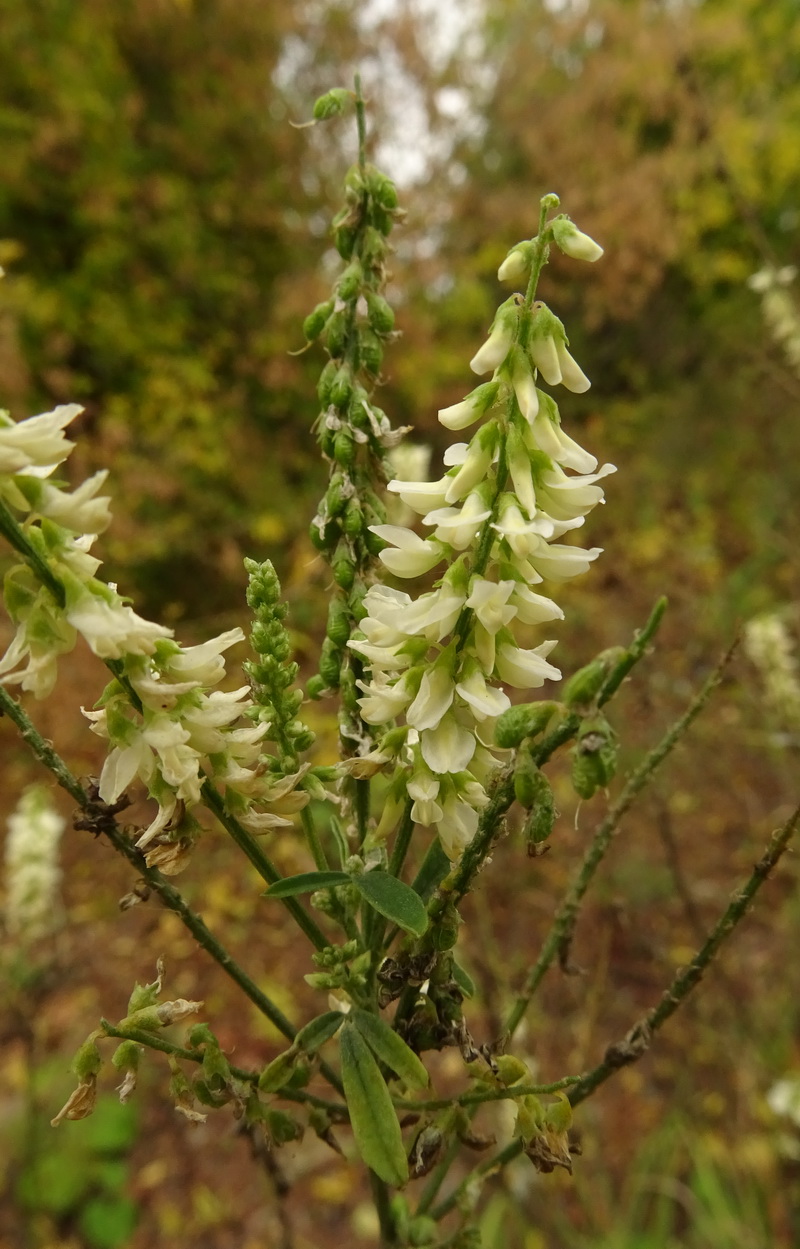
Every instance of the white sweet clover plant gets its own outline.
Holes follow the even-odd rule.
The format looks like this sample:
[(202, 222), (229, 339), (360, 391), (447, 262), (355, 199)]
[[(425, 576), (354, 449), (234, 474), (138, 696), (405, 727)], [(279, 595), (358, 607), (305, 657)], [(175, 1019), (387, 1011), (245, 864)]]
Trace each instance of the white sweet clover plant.
[[(563, 431), (553, 387), (581, 394), (590, 383), (572, 356), (562, 321), (535, 294), (552, 246), (578, 261), (596, 262), (603, 251), (544, 195), (536, 236), (512, 247), (498, 273), (520, 289), (503, 303), (470, 366), (484, 381), (438, 417), (445, 429), (472, 434), (449, 448), (436, 481), (395, 479), (390, 460), (405, 432), (394, 428), (374, 398), (385, 348), (395, 338), (393, 312), (384, 298), (390, 233), (400, 214), (394, 184), (366, 160), (365, 103), (357, 91), (332, 90), (315, 105), (316, 121), (356, 108), (360, 156), (345, 180), (345, 205), (334, 221), (334, 240), (344, 266), (331, 295), (303, 324), (308, 346), (320, 339), (329, 355), (317, 387), (322, 407), (315, 428), (330, 474), (310, 535), (332, 569), (330, 605), (318, 673), (306, 682), (310, 698), (338, 695), (341, 759), (335, 766), (312, 761), (313, 735), (299, 716), (303, 699), (274, 567), (247, 559), (254, 659), (244, 664), (245, 684), (226, 690), (225, 652), (245, 639), (241, 628), (184, 648), (167, 627), (142, 619), (112, 585), (100, 581), (92, 544), (111, 522), (103, 471), (71, 490), (55, 475), (74, 447), (64, 433), (82, 410), (73, 403), (18, 423), (0, 417), (0, 531), (22, 559), (5, 573), (5, 602), (16, 632), (0, 664), (0, 706), (81, 809), (76, 826), (104, 835), (140, 876), (124, 908), (155, 894), (291, 1044), (259, 1071), (234, 1068), (207, 1023), (193, 1025), (182, 1048), (162, 1032), (200, 1010), (201, 1002), (162, 1001), (163, 965), (153, 983), (135, 987), (124, 1019), (95, 1028), (75, 1057), (78, 1086), (53, 1122), (84, 1118), (93, 1109), (106, 1039), (120, 1042), (111, 1059), (123, 1101), (133, 1094), (141, 1055), (150, 1048), (167, 1055), (173, 1104), (191, 1121), (230, 1103), (247, 1130), (277, 1146), (310, 1129), (338, 1151), (344, 1124), (371, 1176), (383, 1245), (475, 1245), (473, 1212), (483, 1181), (523, 1151), (540, 1171), (572, 1167), (571, 1109), (621, 1066), (642, 1056), (651, 1036), (700, 978), (678, 974), (659, 1005), (590, 1072), (536, 1085), (525, 1063), (505, 1052), (544, 974), (558, 957), (565, 964), (578, 909), (624, 812), (704, 704), (719, 673), (708, 681), (677, 724), (634, 770), (622, 797), (599, 827), (536, 959), (515, 995), (500, 1043), (474, 1042), (462, 1006), (475, 989), (457, 958), (461, 904), (506, 831), (504, 815), (517, 802), (530, 855), (542, 854), (555, 826), (555, 802), (542, 767), (570, 742), (573, 787), (585, 800), (612, 781), (617, 741), (602, 709), (646, 650), (665, 608), (662, 600), (631, 645), (605, 651), (566, 682), (559, 701), (511, 702), (560, 678), (546, 631), (564, 615), (550, 588), (587, 570), (601, 550), (579, 546), (574, 534), (603, 497), (602, 480), (613, 472)], [(168, 880), (184, 867), (201, 830), (200, 809), (214, 816), (268, 884), (266, 907), (281, 901), (315, 949), (309, 982), (328, 996), (327, 1009), (299, 1030), (231, 955)], [(84, 787), (37, 730), (8, 687), (45, 698), (79, 636), (110, 669), (111, 681), (86, 717), (109, 748), (97, 782)], [(484, 1103), (507, 1099), (517, 1106), (512, 1139), (439, 1198), (460, 1144), (476, 1141), (469, 1122)], [(794, 830), (788, 823), (696, 958), (701, 969), (742, 916)], [(256, 835), (293, 826), (298, 817), (314, 869), (282, 879)], [(443, 1100), (432, 1096), (421, 1054), (449, 1045), (463, 1053), (465, 1088)], [(116, 820), (138, 781), (156, 803), (146, 826), (121, 828)], [(386, 523), (386, 488), (412, 523)], [(391, 1191), (431, 1173), (417, 1199)], [(336, 1038), (338, 1063), (319, 1053)]]

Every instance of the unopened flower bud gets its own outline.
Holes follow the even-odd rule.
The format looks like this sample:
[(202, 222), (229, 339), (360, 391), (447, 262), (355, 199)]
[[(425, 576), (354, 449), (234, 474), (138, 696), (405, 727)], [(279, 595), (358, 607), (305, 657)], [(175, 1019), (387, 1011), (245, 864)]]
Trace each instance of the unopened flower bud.
[(366, 297), (369, 321), (372, 328), (377, 334), (388, 334), (393, 330), (395, 321), (395, 314), (388, 302), (380, 295), (375, 292), (369, 292)]
[(569, 218), (563, 215), (555, 219), (552, 223), (553, 235), (556, 243), (564, 254), (572, 258), (592, 262), (598, 260), (603, 254), (603, 248), (589, 236), (579, 230)]
[(303, 333), (308, 342), (313, 342), (321, 334), (333, 310), (333, 301), (329, 300), (318, 304), (306, 318), (303, 323)]
[(520, 283), (527, 280), (531, 265), (532, 243), (529, 241), (518, 244), (510, 250), (498, 270), (497, 276), (499, 281), (511, 281)]
[(605, 681), (616, 664), (626, 654), (623, 647), (613, 647), (604, 651), (588, 664), (577, 671), (566, 684), (563, 690), (563, 701), (570, 707), (578, 707), (590, 705), (600, 692)]

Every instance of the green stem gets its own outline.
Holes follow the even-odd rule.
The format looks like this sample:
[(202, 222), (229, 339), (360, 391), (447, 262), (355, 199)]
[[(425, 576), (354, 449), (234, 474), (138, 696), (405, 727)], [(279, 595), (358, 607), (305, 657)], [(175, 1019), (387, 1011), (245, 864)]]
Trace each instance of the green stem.
[(0, 532), (14, 549), (23, 556), (41, 582), (53, 596), (58, 606), (63, 610), (66, 605), (66, 594), (63, 586), (39, 552), (31, 542), (4, 502), (0, 501)]
[(395, 877), (399, 877), (409, 848), (413, 832), (414, 824), (411, 814), (413, 804), (412, 800), (408, 798), (395, 839), (389, 864), (389, 873)]
[(124, 856), (158, 896), (166, 907), (176, 913), (198, 943), (240, 987), (246, 995), (288, 1040), (294, 1040), (295, 1030), (284, 1014), (258, 987), (208, 929), (201, 917), (191, 910), (181, 895), (157, 869), (148, 867), (144, 857), (120, 830), (105, 804), (91, 798), (49, 742), (43, 738), (21, 707), (0, 683), (0, 708), (18, 728), (23, 739), (37, 758), (52, 772), (60, 786), (65, 789), (86, 814), (93, 827), (106, 836), (116, 851)]
[(511, 1037), (522, 1019), (533, 996), (556, 955), (560, 953), (563, 963), (573, 933), (581, 903), (625, 815), (636, 797), (649, 782), (660, 765), (683, 736), (709, 700), (734, 652), (735, 641), (719, 662), (680, 718), (673, 724), (655, 748), (648, 753), (631, 775), (619, 797), (597, 829), (572, 885), (560, 907), (537, 960), (527, 977), (523, 991), (518, 997), (506, 1023), (505, 1034)]
[(366, 120), (365, 101), (362, 95), (361, 75), (356, 73), (354, 77), (355, 95), (355, 106), (358, 135), (358, 162), (361, 169), (365, 168), (366, 160)]
[[(736, 893), (704, 944), (687, 967), (677, 974), (657, 1005), (630, 1030), (624, 1040), (609, 1048), (603, 1062), (575, 1082), (568, 1099), (573, 1106), (584, 1100), (617, 1071), (641, 1058), (648, 1050), (654, 1034), (678, 1008), (697, 984), (724, 941), (728, 938), (748, 912), (758, 891), (771, 874), (787, 847), (800, 822), (799, 806), (786, 823), (774, 833), (764, 854), (753, 870), (745, 885)], [(438, 1221), (455, 1208), (468, 1189), (474, 1191), (480, 1181), (497, 1172), (521, 1154), (523, 1146), (520, 1138), (515, 1138), (499, 1152), (476, 1167), (432, 1212), (432, 1217)]]
[[(208, 778), (203, 785), (203, 803), (210, 809), (261, 876), (267, 883), (272, 884), (283, 878), (255, 839), (232, 814), (226, 811), (222, 797)], [(310, 917), (296, 898), (285, 898), (281, 900), (300, 928), (318, 950), (325, 948), (331, 943), (314, 920)]]
[(550, 238), (545, 235), (547, 215), (551, 208), (558, 207), (559, 202), (558, 197), (551, 193), (543, 197), (540, 201), (540, 214), (537, 235), (534, 241), (533, 258), (531, 271), (524, 301), (524, 309), (530, 309), (534, 300), (539, 278), (543, 268), (548, 259)]
[(422, 1111), (445, 1110), (456, 1105), (462, 1107), (480, 1105), (489, 1102), (508, 1100), (524, 1096), (549, 1094), (578, 1085), (585, 1078), (582, 1076), (568, 1076), (547, 1084), (519, 1085), (463, 1093), (456, 1098), (422, 1100), (403, 1098), (394, 1098), (393, 1102), (396, 1107), (404, 1111)]
[[(129, 1040), (143, 1046), (182, 1060), (202, 1064), (204, 1057), (203, 1050), (186, 1048), (174, 1044), (161, 1035), (130, 1027), (120, 1028), (101, 1017), (100, 1025), (106, 1036), (123, 1040)], [(347, 1107), (342, 1103), (331, 1101), (301, 1090), (284, 1087), (274, 1091), (274, 1095), (282, 1099), (312, 1105), (323, 1109), (343, 1122), (347, 1121), (348, 1116)], [(230, 1065), (231, 1074), (238, 1079), (251, 1084), (257, 1084), (261, 1073), (257, 1071), (250, 1071)]]
[(370, 1170), (369, 1174), (374, 1203), (376, 1208), (380, 1227), (381, 1245), (385, 1249), (398, 1245), (397, 1229), (391, 1208), (388, 1185), (376, 1175), (374, 1171)]
[(722, 944), (746, 915), (758, 891), (768, 878), (785, 851), (800, 822), (800, 806), (782, 827), (774, 832), (766, 850), (743, 887), (734, 894), (728, 906), (689, 965), (679, 971), (657, 1005), (635, 1024), (622, 1041), (609, 1047), (602, 1062), (578, 1082), (568, 1096), (574, 1106), (584, 1100), (617, 1070), (638, 1060), (649, 1048), (653, 1035), (678, 1008), (698, 983)]

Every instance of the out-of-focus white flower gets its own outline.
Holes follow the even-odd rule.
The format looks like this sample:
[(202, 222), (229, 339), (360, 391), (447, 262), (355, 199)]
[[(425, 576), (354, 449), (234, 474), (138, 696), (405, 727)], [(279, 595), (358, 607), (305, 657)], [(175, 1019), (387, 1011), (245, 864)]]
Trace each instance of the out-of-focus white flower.
[(800, 730), (800, 668), (794, 643), (782, 615), (775, 611), (753, 618), (745, 625), (744, 644), (747, 655), (757, 668), (764, 686), (765, 701), (782, 726), (794, 732)]
[(159, 640), (171, 636), (173, 631), (139, 616), (112, 591), (98, 582), (95, 586), (96, 592), (87, 586), (79, 586), (73, 594), (69, 593), (65, 615), (68, 622), (82, 635), (93, 652), (103, 659), (119, 659), (126, 655), (152, 655)]
[(57, 927), (61, 918), (59, 886), (61, 877), (59, 862), (59, 845), (66, 821), (53, 809), (47, 790), (35, 784), (24, 791), (14, 812), (9, 818), (5, 852), (5, 882), (6, 888), (5, 927), (10, 938), (22, 944), (45, 937)]
[(766, 1096), (767, 1103), (774, 1114), (791, 1119), (795, 1126), (800, 1127), (800, 1076), (790, 1076), (777, 1081), (769, 1090)]

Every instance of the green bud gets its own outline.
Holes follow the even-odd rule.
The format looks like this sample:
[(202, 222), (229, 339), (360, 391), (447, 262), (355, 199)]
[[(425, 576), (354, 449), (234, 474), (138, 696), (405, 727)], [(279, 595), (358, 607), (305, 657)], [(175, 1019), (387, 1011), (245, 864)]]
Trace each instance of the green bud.
[(306, 974), (303, 978), (312, 988), (324, 990), (329, 990), (340, 987), (341, 979), (339, 975), (335, 973), (321, 972)]
[(317, 387), (317, 393), (320, 403), (326, 408), (331, 401), (330, 394), (332, 385), (338, 371), (339, 366), (335, 360), (329, 360), (322, 369)]
[(394, 224), (394, 220), (392, 214), (380, 205), (373, 201), (370, 205), (368, 216), (371, 226), (375, 228), (379, 233), (385, 237), (390, 234)]
[(261, 1092), (275, 1092), (286, 1084), (294, 1067), (297, 1056), (294, 1046), (279, 1055), (270, 1062), (259, 1077), (258, 1087)]
[(367, 188), (373, 198), (385, 208), (389, 210), (397, 209), (398, 199), (396, 187), (390, 178), (372, 165), (368, 165), (366, 169), (366, 178)]
[(111, 1061), (114, 1068), (119, 1071), (138, 1070), (141, 1054), (141, 1047), (135, 1042), (127, 1040), (121, 1042), (113, 1053)]
[(524, 829), (524, 834), (528, 847), (528, 855), (533, 857), (542, 852), (537, 848), (550, 837), (552, 832), (556, 815), (553, 794), (549, 783), (543, 772), (539, 771), (537, 781), (538, 787)]
[(338, 547), (332, 563), (333, 574), (336, 584), (345, 590), (351, 589), (355, 580), (355, 565), (348, 551), (343, 551)]
[(349, 326), (349, 319), (346, 311), (342, 309), (333, 314), (328, 321), (326, 329), (325, 346), (331, 357), (338, 358), (342, 357), (346, 349)]
[(351, 225), (340, 225), (334, 229), (334, 242), (338, 252), (343, 259), (348, 260), (351, 258), (355, 245), (357, 237), (357, 228)]
[(329, 605), (326, 634), (338, 648), (343, 648), (349, 638), (351, 625), (347, 607), (343, 600), (337, 596), (332, 599)]
[(315, 701), (319, 699), (327, 688), (328, 688), (324, 679), (321, 675), (316, 674), (309, 679), (306, 687), (307, 693), (309, 698)]
[(604, 651), (593, 660), (575, 673), (566, 684), (563, 691), (563, 699), (567, 706), (572, 707), (589, 705), (595, 700), (612, 669), (625, 654), (625, 649), (621, 647), (613, 647)]
[(514, 790), (517, 801), (525, 808), (530, 808), (536, 799), (539, 788), (539, 769), (526, 749), (519, 754), (516, 764), (514, 779)]
[(497, 1076), (501, 1084), (508, 1087), (529, 1076), (528, 1068), (522, 1060), (512, 1055), (499, 1055), (496, 1060)]
[(343, 657), (342, 650), (327, 636), (323, 642), (320, 657), (320, 675), (325, 683), (326, 688), (337, 688), (339, 683), (339, 676)]
[(303, 333), (308, 342), (314, 342), (322, 332), (333, 309), (333, 299), (318, 304), (306, 318), (303, 323)]
[(438, 951), (446, 951), (454, 948), (457, 942), (461, 920), (457, 908), (452, 903), (448, 903), (442, 913), (441, 917), (430, 931), (429, 936), (433, 947)]
[(356, 445), (352, 432), (347, 426), (343, 426), (336, 434), (334, 441), (334, 459), (344, 467), (351, 467), (356, 457)]
[(362, 365), (371, 375), (376, 376), (380, 371), (383, 355), (383, 348), (380, 340), (375, 332), (368, 327), (359, 331), (359, 358)]
[(277, 1146), (299, 1139), (302, 1135), (302, 1127), (292, 1116), (283, 1111), (271, 1108), (264, 1114), (264, 1120), (273, 1144)]
[[(357, 297), (364, 279), (363, 271), (359, 262), (356, 258), (349, 264), (340, 277), (336, 285), (336, 290), (340, 300), (349, 301)], [(347, 314), (343, 312), (343, 317), (347, 320)]]
[(425, 1215), (417, 1215), (410, 1220), (408, 1226), (408, 1242), (411, 1247), (422, 1247), (433, 1245), (437, 1239), (438, 1231), (437, 1223), (432, 1217)]
[(344, 364), (338, 369), (331, 388), (331, 403), (340, 409), (346, 408), (351, 396), (353, 385), (352, 371), (349, 364)]
[(339, 525), (334, 521), (329, 521), (320, 528), (319, 524), (315, 520), (309, 528), (309, 537), (315, 548), (321, 551), (329, 550), (336, 540), (339, 532)]
[(354, 538), (360, 536), (365, 527), (365, 518), (359, 502), (357, 498), (352, 498), (348, 504), (344, 519), (343, 526), (344, 533), (349, 537)]
[(369, 292), (366, 296), (370, 326), (378, 334), (388, 334), (394, 329), (395, 315), (393, 310), (386, 300), (379, 294), (375, 292)]
[(495, 741), (497, 746), (504, 749), (517, 747), (526, 738), (535, 736), (542, 732), (558, 707), (557, 703), (550, 701), (539, 701), (514, 706), (502, 713), (495, 724)]
[(342, 114), (346, 109), (351, 101), (355, 98), (352, 91), (342, 88), (337, 88), (329, 91), (316, 100), (313, 109), (313, 117), (315, 121), (321, 121)]
[(93, 1037), (89, 1037), (81, 1046), (76, 1053), (72, 1066), (73, 1071), (81, 1081), (85, 1081), (88, 1077), (95, 1076), (99, 1071), (102, 1065), (102, 1057)]

